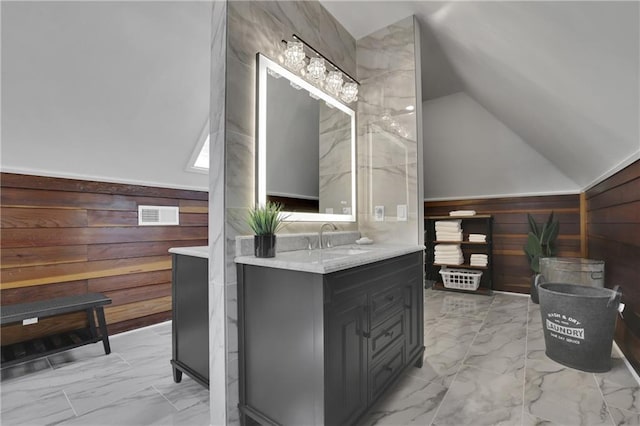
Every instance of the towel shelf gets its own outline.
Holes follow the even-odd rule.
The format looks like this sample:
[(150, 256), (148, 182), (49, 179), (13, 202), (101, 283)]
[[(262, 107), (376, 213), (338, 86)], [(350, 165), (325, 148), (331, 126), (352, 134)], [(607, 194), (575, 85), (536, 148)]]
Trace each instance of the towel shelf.
[[(493, 276), (492, 235), (493, 217), (489, 215), (479, 215), (472, 216), (431, 216), (425, 217), (425, 271), (426, 279), (434, 283), (433, 288), (446, 291), (454, 291), (478, 294), (489, 295), (493, 293)], [(442, 267), (459, 268), (473, 270), (482, 270), (483, 274), (478, 289), (474, 291), (454, 289), (444, 287), (439, 271)], [(435, 263), (435, 248), (436, 244), (455, 244), (461, 246), (466, 263), (459, 265)], [(436, 239), (436, 221), (461, 221), (463, 236), (463, 241), (444, 241)], [(487, 266), (470, 265), (470, 255), (476, 253), (487, 254)], [(468, 241), (469, 234), (481, 233), (486, 235), (486, 242)]]

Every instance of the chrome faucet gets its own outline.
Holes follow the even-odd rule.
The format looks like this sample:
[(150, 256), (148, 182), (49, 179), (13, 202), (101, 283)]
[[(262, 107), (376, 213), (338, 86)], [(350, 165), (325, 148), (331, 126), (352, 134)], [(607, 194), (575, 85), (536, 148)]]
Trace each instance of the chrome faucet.
[[(326, 225), (331, 227), (333, 231), (337, 231), (339, 229), (332, 223), (327, 222), (322, 225), (319, 232), (319, 248), (322, 249), (324, 248), (323, 239), (323, 231)], [(328, 240), (327, 243), (326, 248), (330, 247), (329, 242)]]

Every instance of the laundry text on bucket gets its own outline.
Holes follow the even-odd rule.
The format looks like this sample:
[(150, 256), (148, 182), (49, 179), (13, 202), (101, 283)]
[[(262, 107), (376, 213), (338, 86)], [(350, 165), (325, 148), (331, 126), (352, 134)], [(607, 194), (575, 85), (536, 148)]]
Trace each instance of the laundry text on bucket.
[(584, 339), (584, 328), (575, 328), (567, 327), (554, 323), (547, 319), (546, 322), (546, 328), (551, 331), (567, 336), (574, 337), (580, 339)]

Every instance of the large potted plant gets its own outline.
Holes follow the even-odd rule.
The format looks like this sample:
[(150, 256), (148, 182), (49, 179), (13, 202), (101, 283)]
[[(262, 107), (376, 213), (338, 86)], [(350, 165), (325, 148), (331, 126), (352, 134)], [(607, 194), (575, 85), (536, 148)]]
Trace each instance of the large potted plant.
[(532, 215), (528, 214), (529, 231), (526, 244), (524, 247), (524, 251), (529, 259), (530, 267), (533, 273), (531, 280), (531, 298), (534, 303), (538, 303), (538, 294), (536, 282), (537, 277), (540, 273), (540, 259), (544, 257), (553, 257), (557, 253), (555, 244), (559, 230), (559, 222), (555, 219), (554, 212), (551, 212), (546, 222), (541, 225), (537, 224)]
[(254, 233), (254, 252), (256, 257), (275, 257), (276, 249), (276, 232), (279, 230), (287, 216), (282, 211), (282, 205), (278, 203), (267, 202), (265, 205), (258, 205), (250, 210), (247, 222)]

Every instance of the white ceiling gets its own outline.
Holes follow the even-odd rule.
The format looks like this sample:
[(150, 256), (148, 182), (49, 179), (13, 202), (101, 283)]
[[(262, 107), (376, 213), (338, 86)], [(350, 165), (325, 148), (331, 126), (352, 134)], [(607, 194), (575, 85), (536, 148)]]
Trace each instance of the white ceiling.
[(484, 2), (322, 1), (324, 5), (346, 28), (357, 39), (409, 15), (416, 14), (422, 29), (423, 102), (463, 90), (557, 168), (580, 188), (585, 188), (618, 166), (640, 157), (639, 104), (640, 90), (639, 3), (606, 1), (536, 2)]

